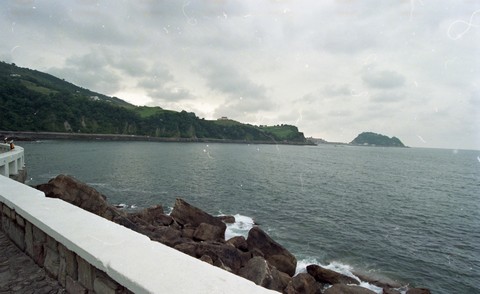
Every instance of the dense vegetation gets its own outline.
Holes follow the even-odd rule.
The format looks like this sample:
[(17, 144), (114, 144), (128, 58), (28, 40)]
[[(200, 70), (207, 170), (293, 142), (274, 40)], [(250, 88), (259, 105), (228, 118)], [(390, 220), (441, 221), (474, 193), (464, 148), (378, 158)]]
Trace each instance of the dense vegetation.
[(295, 126), (285, 125), (269, 127), (265, 126), (260, 127), (241, 123), (231, 120), (221, 120), (211, 121), (199, 118), (193, 112), (165, 110), (159, 107), (135, 106), (115, 97), (110, 97), (79, 87), (48, 74), (0, 62), (0, 130), (13, 131), (36, 131), (59, 132), (138, 135), (157, 137), (178, 138), (205, 138), (250, 141), (263, 141), (304, 143), (306, 140), (303, 134)]
[(358, 145), (383, 146), (390, 147), (405, 147), (405, 146), (398, 138), (394, 137), (390, 138), (384, 135), (378, 134), (371, 132), (364, 132), (360, 134), (349, 144)]

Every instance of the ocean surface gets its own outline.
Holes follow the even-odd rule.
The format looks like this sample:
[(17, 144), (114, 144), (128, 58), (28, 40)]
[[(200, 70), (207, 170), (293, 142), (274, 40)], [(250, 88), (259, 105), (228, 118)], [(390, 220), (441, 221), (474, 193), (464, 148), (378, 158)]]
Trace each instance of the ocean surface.
[[(275, 240), (292, 252), (299, 261), (298, 271), (304, 271), (307, 264), (316, 263), (351, 275), (356, 271), (382, 276), (431, 289), (433, 293), (480, 293), (480, 151), (407, 148), (360, 147), (323, 145), (308, 146), (129, 142), (40, 141), (36, 142), (18, 142), (24, 147), (29, 179), (27, 183), (32, 185), (46, 182), (60, 173), (72, 175), (103, 193), (111, 204), (122, 204), (128, 209), (139, 209), (161, 203), (166, 210), (171, 209), (177, 196), (214, 215), (236, 215), (238, 221), (228, 229), (229, 237), (239, 233), (245, 235), (255, 220)], [(380, 293), (381, 289), (365, 284), (370, 288)]]

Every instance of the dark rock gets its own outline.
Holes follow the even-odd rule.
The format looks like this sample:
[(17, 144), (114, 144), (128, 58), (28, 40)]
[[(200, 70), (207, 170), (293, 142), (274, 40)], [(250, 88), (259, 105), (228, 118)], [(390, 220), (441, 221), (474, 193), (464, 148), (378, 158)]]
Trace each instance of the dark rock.
[(138, 233), (146, 234), (146, 231), (144, 230), (138, 225), (126, 217), (116, 215), (118, 216), (114, 216), (111, 220), (112, 221), (123, 226), (135, 231), (140, 232)]
[(54, 198), (58, 198), (70, 203), (90, 212), (105, 218), (109, 220), (114, 221), (129, 228), (138, 232), (144, 233), (142, 229), (128, 218), (126, 213), (108, 204), (105, 196), (93, 188), (85, 184), (70, 176), (62, 175), (58, 175), (47, 183), (36, 186), (37, 189), (45, 193), (46, 197)]
[(210, 264), (213, 265), (213, 261), (211, 257), (208, 255), (204, 255), (200, 257), (200, 260)]
[(231, 224), (235, 223), (236, 220), (234, 216), (218, 216), (217, 218), (224, 222), (224, 223)]
[(156, 219), (157, 223), (161, 224), (165, 226), (169, 226), (173, 224), (174, 222), (173, 218), (171, 216), (163, 214), (164, 215), (159, 215)]
[(366, 288), (358, 286), (354, 286), (341, 284), (336, 284), (324, 291), (324, 294), (376, 294), (376, 293)]
[(185, 238), (193, 239), (193, 237), (195, 232), (195, 228), (188, 227), (181, 229), (182, 235)]
[(148, 234), (151, 239), (159, 242), (171, 247), (173, 247), (183, 242), (182, 238), (182, 233), (178, 230), (176, 230), (172, 228), (164, 226), (160, 226), (155, 228), (152, 232)]
[(196, 258), (205, 255), (209, 255), (215, 263), (219, 260), (227, 267), (231, 269), (233, 272), (237, 272), (243, 264), (244, 264), (248, 261), (249, 257), (237, 249), (231, 246), (224, 243), (214, 242), (201, 242), (196, 244), (195, 251)]
[(182, 199), (177, 198), (173, 209), (170, 215), (178, 222), (182, 225), (186, 225), (189, 224), (197, 228), (201, 223), (207, 223), (213, 225), (221, 226), (221, 220), (205, 212), (198, 208), (191, 205)]
[[(36, 186), (36, 189), (44, 192), (47, 197), (54, 198), (58, 198), (98, 215), (103, 216), (109, 207), (106, 201), (106, 197), (94, 189), (70, 176), (63, 175), (59, 175), (52, 179), (47, 183)], [(118, 214), (126, 215), (119, 210), (118, 210)]]
[(245, 238), (242, 236), (236, 236), (226, 241), (226, 243), (231, 245), (240, 250), (245, 252), (248, 251), (248, 245)]
[(317, 283), (316, 281), (310, 274), (306, 273), (300, 273), (292, 278), (291, 283), (288, 285), (291, 285), (294, 291), (294, 293), (315, 294), (317, 291)]
[(226, 229), (226, 224), (217, 218), (205, 212), (200, 209), (193, 206), (183, 200), (178, 198), (175, 203), (175, 205), (170, 216), (174, 218), (177, 222), (183, 225), (189, 224), (195, 227), (197, 227), (202, 223), (210, 224), (211, 225), (220, 227), (223, 232), (223, 240), (224, 238), (224, 233)]
[(430, 290), (426, 288), (412, 288), (408, 290), (407, 290), (406, 294), (431, 294)]
[(401, 292), (395, 289), (389, 288), (383, 288), (382, 290), (382, 294), (401, 294)]
[(223, 240), (225, 235), (224, 236), (225, 231), (221, 228), (217, 226), (212, 225), (205, 223), (201, 223), (195, 230), (193, 236), (195, 240), (205, 241), (209, 240), (210, 241)]
[(299, 294), (298, 291), (297, 293), (293, 287), (292, 283), (289, 283), (285, 289), (284, 287), (283, 294)]
[(292, 279), (292, 277), (286, 273), (282, 272), (275, 268), (275, 267), (271, 266), (272, 277), (273, 279), (269, 286), (266, 288), (281, 292), (285, 289)]
[(254, 257), (248, 261), (248, 262), (244, 267), (239, 270), (239, 274), (240, 276), (249, 280), (260, 286), (264, 286), (267, 284), (267, 280), (271, 278), (271, 274), (269, 270), (268, 264), (264, 258), (260, 257)]
[(322, 267), (317, 265), (312, 264), (307, 266), (307, 272), (312, 276), (318, 281), (322, 283), (335, 284), (352, 284), (359, 285), (359, 282), (353, 278)]
[(286, 273), (292, 276), (295, 274), (297, 262), (296, 257), (287, 250), (282, 246), (269, 237), (265, 232), (258, 227), (253, 227), (249, 232), (247, 240), (248, 247), (250, 251), (257, 249), (262, 252), (265, 258), (271, 265), (275, 266), (278, 270)]
[[(186, 242), (174, 246), (174, 250), (175, 249), (186, 254), (191, 256), (197, 258), (196, 251), (197, 243), (191, 242)], [(213, 260), (212, 263), (213, 265)]]
[(165, 216), (163, 208), (160, 204), (156, 206), (150, 207), (142, 210), (138, 212), (128, 214), (128, 217), (133, 220), (141, 220), (146, 223), (152, 225), (163, 225), (163, 223), (160, 219), (161, 216)]
[(214, 262), (213, 265), (222, 269), (229, 272), (233, 272), (232, 268), (228, 267), (230, 266), (225, 265), (222, 260), (217, 258)]
[(382, 288), (399, 288), (403, 286), (398, 282), (383, 276), (380, 276), (374, 273), (369, 273), (353, 272), (354, 275), (358, 277), (361, 281), (367, 282)]
[(264, 258), (260, 257), (254, 257), (248, 261), (248, 262), (244, 267), (239, 270), (239, 275), (251, 281), (260, 286), (277, 291), (282, 291), (287, 286), (285, 278), (276, 268), (271, 266)]

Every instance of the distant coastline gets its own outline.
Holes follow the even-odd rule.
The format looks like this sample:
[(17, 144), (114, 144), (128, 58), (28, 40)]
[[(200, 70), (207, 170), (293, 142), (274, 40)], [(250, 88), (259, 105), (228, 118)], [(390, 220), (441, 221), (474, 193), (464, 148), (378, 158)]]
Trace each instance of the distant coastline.
[(337, 142), (329, 142), (323, 139), (319, 138), (315, 138), (311, 137), (306, 139), (316, 144), (325, 144), (339, 146), (345, 146), (343, 145), (352, 146), (375, 147), (393, 147), (408, 148), (408, 146), (405, 146), (398, 138), (394, 137), (389, 138), (389, 137), (384, 135), (371, 132), (362, 132), (353, 140), (349, 143)]
[(266, 144), (273, 145), (277, 144), (288, 145), (297, 145), (301, 146), (306, 145), (317, 145), (314, 143), (309, 141), (303, 142), (281, 141), (263, 141), (257, 140), (253, 141), (243, 140), (221, 139), (209, 138), (189, 138), (167, 137), (156, 137), (136, 135), (114, 134), (103, 134), (81, 133), (51, 132), (40, 132), (18, 131), (5, 131), (1, 130), (0, 135), (7, 137), (16, 141), (56, 140), (92, 140), (115, 141), (140, 141), (163, 142), (201, 143), (220, 143), (243, 144)]

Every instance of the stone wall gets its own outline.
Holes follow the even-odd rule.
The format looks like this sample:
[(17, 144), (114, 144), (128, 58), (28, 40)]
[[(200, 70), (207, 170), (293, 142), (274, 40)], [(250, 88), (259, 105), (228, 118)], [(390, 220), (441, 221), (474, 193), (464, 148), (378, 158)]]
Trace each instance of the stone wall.
[(69, 250), (63, 245), (32, 224), (5, 204), (0, 202), (0, 209), (1, 215), (0, 220), (2, 229), (6, 234), (15, 244), (19, 248), (34, 260), (39, 266), (44, 268), (49, 275), (55, 279), (70, 293), (133, 293), (113, 280), (104, 272), (96, 268), (75, 253)]

